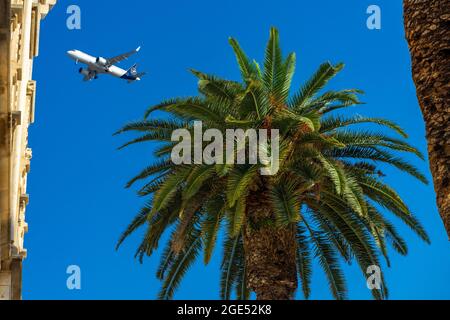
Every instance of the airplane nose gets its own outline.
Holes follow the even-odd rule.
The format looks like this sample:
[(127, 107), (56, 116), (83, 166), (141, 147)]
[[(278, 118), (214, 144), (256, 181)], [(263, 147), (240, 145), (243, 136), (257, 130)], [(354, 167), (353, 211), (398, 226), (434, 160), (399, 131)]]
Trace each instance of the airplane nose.
[(67, 50), (67, 55), (70, 56), (74, 56), (75, 53), (74, 50), (69, 50), (68, 52)]

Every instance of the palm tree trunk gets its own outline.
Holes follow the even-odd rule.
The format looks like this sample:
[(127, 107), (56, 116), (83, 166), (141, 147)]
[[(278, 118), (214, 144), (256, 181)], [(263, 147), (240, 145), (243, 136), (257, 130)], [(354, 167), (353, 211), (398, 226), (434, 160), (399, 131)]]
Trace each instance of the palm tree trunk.
[(296, 257), (296, 240), (294, 228), (276, 228), (273, 224), (274, 218), (267, 192), (267, 190), (252, 192), (247, 199), (247, 223), (244, 232), (244, 249), (245, 253), (247, 285), (249, 289), (255, 292), (258, 300), (286, 300), (293, 299), (297, 286)]
[(437, 199), (438, 208), (448, 234), (450, 238), (450, 111), (449, 107), (450, 95), (450, 0), (404, 0), (404, 21), (406, 34), (412, 58), (412, 68), (413, 78), (416, 86), (418, 99), (425, 121), (431, 172), (432, 172)]

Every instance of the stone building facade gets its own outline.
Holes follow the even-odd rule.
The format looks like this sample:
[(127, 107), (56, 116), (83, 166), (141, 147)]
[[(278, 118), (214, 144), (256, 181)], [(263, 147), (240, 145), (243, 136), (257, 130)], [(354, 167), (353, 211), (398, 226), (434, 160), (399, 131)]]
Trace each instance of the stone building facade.
[(26, 257), (27, 252), (23, 244), (28, 227), (25, 221), (25, 209), (29, 200), (27, 192), (27, 175), (30, 169), (31, 150), (28, 146), (28, 127), (34, 120), (36, 82), (32, 80), (33, 58), (38, 55), (40, 22), (54, 5), (57, 0), (0, 0), (0, 300), (21, 299), (22, 284), (22, 260)]

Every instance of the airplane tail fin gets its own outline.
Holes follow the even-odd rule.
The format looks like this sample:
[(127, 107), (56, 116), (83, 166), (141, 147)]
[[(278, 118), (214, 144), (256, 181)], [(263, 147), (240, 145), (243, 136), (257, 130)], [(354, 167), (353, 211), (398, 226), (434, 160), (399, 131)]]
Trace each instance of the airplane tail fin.
[(125, 79), (129, 82), (137, 81), (141, 80), (141, 77), (145, 75), (145, 72), (138, 73), (137, 68), (137, 64), (134, 64), (132, 67), (127, 70), (124, 76), (121, 77)]
[(134, 64), (133, 66), (128, 69), (126, 74), (129, 76), (135, 76), (137, 73), (137, 64)]
[(130, 67), (122, 77), (130, 82), (138, 80), (140, 80), (140, 76), (141, 77), (146, 73), (144, 72), (138, 73), (137, 68), (137, 64), (135, 64), (131, 67)]

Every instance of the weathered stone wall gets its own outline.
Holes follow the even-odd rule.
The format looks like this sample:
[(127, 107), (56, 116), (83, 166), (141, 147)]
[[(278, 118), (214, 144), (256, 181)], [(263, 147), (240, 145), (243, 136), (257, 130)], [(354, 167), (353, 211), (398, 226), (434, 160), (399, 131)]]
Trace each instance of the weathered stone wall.
[(23, 240), (28, 228), (25, 218), (25, 209), (29, 199), (26, 191), (27, 187), (27, 177), (30, 167), (31, 151), (28, 147), (28, 127), (34, 120), (34, 105), (36, 84), (32, 79), (33, 58), (37, 55), (40, 25), (40, 20), (42, 20), (57, 0), (0, 0), (0, 299), (21, 299), (21, 283), (22, 261), (26, 256)]

